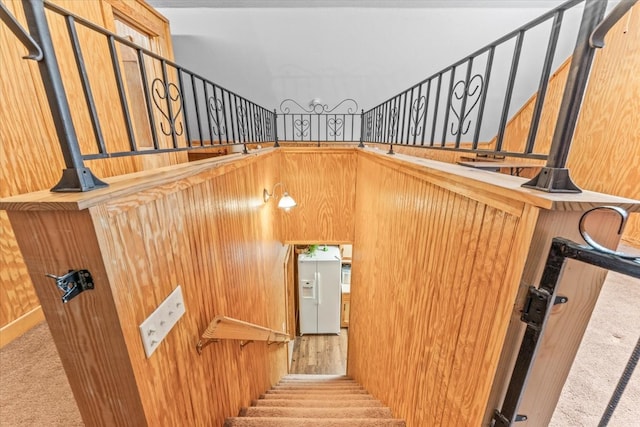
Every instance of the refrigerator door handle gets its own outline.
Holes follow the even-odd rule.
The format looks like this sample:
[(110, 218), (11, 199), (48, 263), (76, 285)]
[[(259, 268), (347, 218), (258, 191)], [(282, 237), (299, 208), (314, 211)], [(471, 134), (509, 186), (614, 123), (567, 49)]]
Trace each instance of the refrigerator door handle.
[(316, 275), (316, 283), (318, 298), (318, 305), (321, 305), (322, 303), (322, 295), (321, 276), (319, 272), (317, 272)]

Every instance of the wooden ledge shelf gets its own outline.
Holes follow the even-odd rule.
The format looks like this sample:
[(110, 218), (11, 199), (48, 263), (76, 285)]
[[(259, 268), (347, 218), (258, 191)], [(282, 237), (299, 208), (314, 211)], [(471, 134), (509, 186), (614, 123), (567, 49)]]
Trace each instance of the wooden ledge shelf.
[(202, 335), (196, 347), (199, 354), (201, 353), (203, 348), (212, 342), (216, 342), (222, 339), (237, 340), (241, 341), (242, 347), (250, 342), (257, 341), (265, 341), (269, 343), (285, 343), (289, 341), (289, 336), (286, 332), (278, 331), (236, 319), (224, 316), (216, 316)]

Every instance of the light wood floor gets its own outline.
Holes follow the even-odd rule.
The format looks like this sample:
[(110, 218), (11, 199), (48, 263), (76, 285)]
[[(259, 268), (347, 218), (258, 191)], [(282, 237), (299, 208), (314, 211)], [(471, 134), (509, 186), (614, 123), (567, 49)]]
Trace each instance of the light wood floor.
[(295, 340), (291, 368), (290, 372), (296, 374), (346, 374), (347, 345), (348, 337), (348, 329), (342, 327), (340, 335), (310, 335), (298, 336)]

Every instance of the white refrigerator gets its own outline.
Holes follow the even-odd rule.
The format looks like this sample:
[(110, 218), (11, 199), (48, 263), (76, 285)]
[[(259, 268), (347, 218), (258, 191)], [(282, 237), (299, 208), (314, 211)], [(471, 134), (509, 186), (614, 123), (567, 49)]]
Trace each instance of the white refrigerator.
[(340, 329), (341, 267), (340, 251), (338, 247), (328, 246), (326, 252), (321, 245), (312, 255), (302, 254), (298, 256), (299, 306), (300, 334), (340, 334)]

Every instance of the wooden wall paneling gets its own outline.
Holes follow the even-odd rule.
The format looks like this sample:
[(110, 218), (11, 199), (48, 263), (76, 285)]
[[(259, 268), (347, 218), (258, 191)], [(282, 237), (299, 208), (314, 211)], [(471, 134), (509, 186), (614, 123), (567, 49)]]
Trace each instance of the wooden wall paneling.
[[(607, 36), (605, 48), (599, 50), (594, 61), (590, 81), (576, 129), (574, 140), (567, 164), (575, 181), (580, 187), (595, 191), (636, 199), (640, 199), (640, 126), (639, 120), (640, 102), (640, 11), (640, 6), (636, 5), (614, 26)], [(640, 248), (640, 214), (632, 214), (623, 237), (624, 241)]]
[[(356, 167), (356, 151), (349, 148), (322, 149), (312, 148), (282, 148), (281, 177), (286, 189), (298, 204), (296, 208), (281, 214), (283, 240), (292, 243), (326, 243), (331, 244), (353, 242), (354, 222)], [(276, 200), (268, 203), (277, 204)]]
[(355, 251), (353, 260), (349, 354), (349, 374), (394, 410), (394, 415), (406, 419), (409, 425), (450, 425), (478, 425), (481, 419), (491, 383), (486, 373), (496, 369), (501, 343), (508, 321), (508, 315), (515, 293), (520, 260), (509, 255), (527, 253), (522, 243), (532, 231), (536, 210), (513, 215), (402, 172), (392, 165), (382, 166), (360, 155), (358, 163)]
[[(253, 343), (241, 349), (238, 342), (228, 341), (210, 345), (199, 356), (194, 347), (214, 315), (223, 314), (278, 330), (286, 324), (285, 260), (288, 248), (278, 241), (277, 207), (262, 202), (262, 188), (278, 180), (279, 153), (272, 151), (255, 156), (237, 156), (234, 161), (219, 159), (186, 165), (157, 180), (152, 172), (145, 176), (155, 184), (141, 185), (142, 178), (119, 178), (132, 188), (127, 192), (112, 187), (100, 191), (111, 195), (107, 197), (94, 193), (68, 195), (41, 193), (46, 199), (92, 199), (89, 209), (56, 211), (63, 203), (47, 205), (55, 211), (11, 211), (21, 248), (28, 254), (27, 261), (84, 420), (87, 425), (222, 425), (225, 417), (232, 416), (278, 381), (287, 371), (287, 349), (284, 345)], [(179, 283), (182, 287), (187, 312), (148, 360), (141, 346), (138, 326)], [(96, 290), (85, 292), (64, 306), (54, 283), (43, 274), (71, 268), (90, 268), (96, 280)], [(112, 393), (120, 394), (130, 402), (122, 406)], [(111, 360), (102, 371), (98, 365), (105, 357)], [(76, 244), (81, 235), (84, 244)], [(76, 245), (72, 251), (65, 244)], [(119, 390), (126, 385), (126, 394)]]
[[(6, 74), (19, 77), (0, 81), (3, 95), (0, 101), (0, 112), (5, 122), (12, 125), (0, 128), (0, 135), (3, 142), (0, 146), (0, 198), (50, 188), (58, 182), (64, 165), (45, 93), (36, 63), (22, 59), (26, 51), (4, 25), (0, 27), (0, 61)], [(117, 144), (127, 144), (122, 119), (114, 105), (119, 105), (113, 86), (110, 59), (103, 39), (78, 26), (78, 30), (95, 97), (105, 138)], [(6, 216), (2, 215), (2, 221), (3, 272), (0, 300), (12, 306), (11, 310), (3, 310), (0, 316), (0, 328), (18, 326), (14, 321), (21, 316), (36, 310), (39, 304), (20, 254), (11, 252), (17, 245)], [(64, 22), (47, 11), (52, 34), (80, 143), (84, 152), (96, 152), (95, 141), (89, 120)], [(167, 153), (133, 158), (117, 158), (87, 161), (86, 165), (101, 178), (187, 161), (186, 153)], [(69, 0), (57, 0), (56, 4), (100, 25), (104, 25), (105, 14), (100, 2), (81, 2)], [(155, 26), (163, 29), (163, 49), (172, 59), (172, 51), (167, 22), (160, 20)], [(21, 1), (6, 1), (6, 5), (26, 28), (26, 23)], [(141, 3), (120, 2), (142, 11), (149, 8)], [(144, 19), (141, 15), (130, 14), (131, 20)], [(4, 328), (3, 337), (14, 334)], [(38, 319), (31, 317), (30, 323)], [(12, 277), (5, 282), (5, 277)], [(20, 294), (20, 301), (15, 299)]]
[[(14, 233), (5, 211), (0, 211), (0, 347), (20, 335), (35, 324), (44, 319), (42, 313), (39, 309), (40, 304), (33, 288), (23, 259), (16, 242)], [(22, 324), (14, 324), (18, 319), (24, 319)], [(30, 318), (23, 318), (23, 316), (30, 316)]]
[[(279, 330), (286, 321), (285, 302), (285, 272), (283, 268), (286, 250), (277, 240), (276, 209), (261, 200), (262, 187), (275, 178), (277, 155), (270, 158), (170, 194), (158, 194), (135, 208), (125, 203), (119, 213), (117, 205), (107, 209), (102, 241), (107, 253), (119, 254), (126, 265), (113, 266), (114, 290), (127, 344), (149, 425), (221, 425), (225, 417), (235, 415), (241, 406), (246, 405), (276, 382), (287, 371), (286, 346), (252, 343), (241, 350), (237, 342), (223, 342), (209, 345), (199, 357), (194, 347), (200, 334), (215, 315), (222, 314)], [(182, 285), (187, 313), (167, 339), (150, 359), (146, 359), (142, 350), (137, 326), (177, 285)], [(131, 276), (138, 278), (138, 287), (131, 289)]]
[[(637, 118), (640, 107), (640, 54), (640, 8), (636, 6), (627, 13), (607, 35), (605, 48), (597, 50), (587, 91), (583, 102), (567, 164), (573, 179), (581, 188), (640, 200), (639, 172), (640, 167), (640, 128)], [(569, 69), (569, 60), (554, 73), (550, 80), (534, 152), (548, 154)], [(509, 122), (506, 129), (504, 146), (506, 150), (519, 151), (524, 148), (536, 97), (534, 95)], [(640, 215), (632, 215), (622, 240), (640, 248)]]

